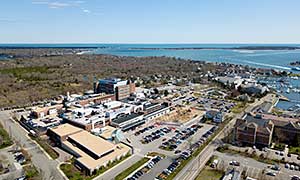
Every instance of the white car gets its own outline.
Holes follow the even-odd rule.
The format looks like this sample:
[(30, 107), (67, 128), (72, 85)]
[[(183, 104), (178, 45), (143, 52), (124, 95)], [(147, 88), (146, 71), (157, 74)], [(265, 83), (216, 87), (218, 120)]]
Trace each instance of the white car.
[(292, 164), (290, 167), (291, 170), (294, 170), (295, 168), (294, 164), (293, 166)]

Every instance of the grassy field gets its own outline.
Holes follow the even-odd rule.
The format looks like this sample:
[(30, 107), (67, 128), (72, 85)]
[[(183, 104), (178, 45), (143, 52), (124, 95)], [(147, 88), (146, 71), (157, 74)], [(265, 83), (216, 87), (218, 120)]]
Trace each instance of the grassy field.
[(37, 142), (49, 155), (52, 159), (56, 159), (60, 156), (59, 155), (48, 143), (49, 142), (45, 142), (47, 141), (40, 138), (34, 137), (31, 136), (31, 138)]
[(150, 159), (145, 157), (143, 158), (128, 168), (119, 174), (115, 177), (115, 180), (122, 180), (132, 173), (133, 172), (144, 164)]
[(0, 124), (0, 136), (1, 140), (0, 145), (0, 149), (6, 148), (7, 147), (13, 144), (13, 142), (10, 138), (8, 133), (7, 132), (3, 127), (1, 123)]
[(199, 175), (197, 176), (196, 180), (220, 180), (224, 174), (223, 172), (212, 169), (208, 167), (205, 168), (205, 169), (201, 171)]
[(285, 144), (275, 144), (273, 149), (277, 150), (282, 151), (285, 149)]

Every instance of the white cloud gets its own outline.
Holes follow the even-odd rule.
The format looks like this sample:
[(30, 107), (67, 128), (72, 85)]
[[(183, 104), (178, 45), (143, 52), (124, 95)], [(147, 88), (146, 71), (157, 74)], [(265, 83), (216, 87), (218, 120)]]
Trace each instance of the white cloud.
[(47, 5), (50, 3), (47, 1), (39, 0), (41, 1), (32, 1), (32, 4), (41, 5)]
[(55, 9), (59, 9), (71, 7), (76, 8), (80, 8), (82, 12), (86, 14), (90, 14), (91, 12), (91, 10), (81, 7), (87, 1), (79, 0), (73, 0), (65, 1), (59, 0), (61, 1), (42, 0), (35, 0), (31, 2), (33, 3), (31, 4), (40, 5), (45, 5), (49, 7), (47, 8)]
[(78, 0), (74, 1), (69, 1), (65, 2), (59, 1), (54, 1), (40, 0), (39, 0), (32, 1), (32, 4), (39, 5), (46, 5), (50, 8), (60, 8), (79, 6), (81, 4), (85, 3), (85, 1)]
[(89, 14), (87, 13), (91, 13), (91, 11), (87, 9), (83, 9), (83, 12)]
[(49, 4), (48, 2), (48, 7), (51, 8), (62, 8), (71, 6), (71, 4), (58, 2), (50, 2)]

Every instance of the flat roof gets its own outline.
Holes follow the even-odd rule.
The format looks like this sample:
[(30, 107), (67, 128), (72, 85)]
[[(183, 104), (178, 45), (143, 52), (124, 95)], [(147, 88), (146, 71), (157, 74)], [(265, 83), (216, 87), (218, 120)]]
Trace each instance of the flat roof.
[(102, 133), (99, 135), (102, 137), (106, 139), (107, 139), (111, 138), (113, 133), (113, 132), (117, 129), (111, 126), (107, 126), (102, 128)]
[(74, 126), (67, 123), (66, 124), (62, 124), (56, 127), (49, 129), (56, 134), (61, 137), (64, 136), (70, 135), (78, 132), (83, 131), (83, 130), (79, 128)]
[(131, 114), (117, 118), (113, 119), (112, 121), (115, 123), (119, 124), (125, 122), (129, 120), (137, 117), (142, 116), (142, 114), (132, 113)]
[(82, 131), (67, 137), (69, 138), (88, 149), (90, 151), (99, 156), (100, 156), (105, 153), (114, 149), (115, 147), (115, 145), (114, 144), (92, 134), (86, 131)]
[(115, 150), (112, 152), (96, 160), (81, 150), (77, 147), (72, 145), (70, 142), (66, 141), (65, 140), (64, 144), (71, 149), (81, 156), (82, 157), (77, 158), (78, 163), (79, 162), (87, 168), (92, 170), (100, 167), (109, 161), (113, 160), (126, 153), (130, 151), (130, 147), (127, 146), (123, 144), (117, 144)]

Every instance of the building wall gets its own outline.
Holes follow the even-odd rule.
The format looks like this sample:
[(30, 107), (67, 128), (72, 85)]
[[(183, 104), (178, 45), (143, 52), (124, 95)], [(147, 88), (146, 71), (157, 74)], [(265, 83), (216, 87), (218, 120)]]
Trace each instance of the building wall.
[(170, 107), (166, 107), (168, 108), (165, 108), (161, 110), (155, 112), (145, 115), (146, 122), (147, 121), (148, 121), (162, 116), (169, 113), (170, 111)]
[(138, 123), (141, 122), (146, 122), (144, 121), (144, 117), (145, 116), (141, 115), (140, 116), (133, 118), (121, 123), (116, 123), (112, 121), (111, 124), (112, 126), (123, 129), (123, 128), (131, 125), (133, 126)]
[(240, 130), (237, 130), (236, 138), (238, 142), (243, 143), (251, 144), (255, 144), (255, 133), (251, 132), (244, 131)]
[(295, 136), (300, 136), (300, 131), (297, 129), (293, 128), (289, 128), (282, 126), (284, 127), (276, 126), (275, 125), (274, 131), (275, 131), (274, 133), (280, 142), (288, 142), (292, 141), (297, 137)]
[(255, 145), (255, 144), (259, 145), (268, 146), (271, 144), (272, 134), (265, 134), (258, 132), (253, 128), (249, 128), (245, 130), (240, 129), (238, 128), (236, 132), (236, 138), (238, 142), (248, 144)]
[(256, 140), (256, 144), (267, 146), (269, 146), (271, 143), (271, 137), (273, 137), (269, 134), (267, 134), (257, 133)]
[(49, 115), (49, 111), (52, 111), (52, 113), (55, 108), (56, 110), (56, 112), (62, 109), (63, 107), (62, 103), (57, 105), (47, 107), (39, 108), (39, 111), (34, 110), (33, 109), (32, 114), (35, 118), (39, 118)]
[(122, 85), (124, 86), (120, 86), (116, 87), (116, 99), (119, 100), (125, 99), (129, 97), (131, 93), (130, 89), (131, 91), (130, 85)]

